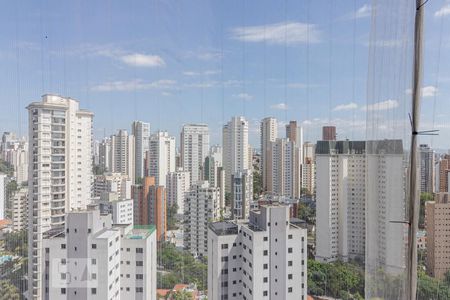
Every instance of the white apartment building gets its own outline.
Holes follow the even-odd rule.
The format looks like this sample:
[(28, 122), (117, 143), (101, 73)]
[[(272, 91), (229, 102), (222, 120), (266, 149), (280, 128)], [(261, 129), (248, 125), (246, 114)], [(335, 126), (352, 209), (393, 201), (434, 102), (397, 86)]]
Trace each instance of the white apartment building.
[(364, 261), (368, 272), (382, 268), (388, 272), (398, 273), (404, 267), (405, 241), (406, 235), (404, 226), (390, 222), (394, 220), (405, 220), (405, 193), (404, 189), (405, 171), (403, 164), (403, 148), (401, 140), (382, 140), (378, 141), (318, 141), (316, 148), (316, 204), (316, 259), (323, 262), (342, 260), (359, 259)]
[(22, 230), (27, 229), (28, 221), (28, 187), (22, 187), (14, 193), (10, 200), (10, 204), (11, 206), (9, 215), (11, 216), (12, 225), (13, 231), (18, 231)]
[(209, 155), (205, 158), (204, 171), (204, 175), (203, 179), (209, 182), (210, 186), (220, 188), (220, 208), (223, 209), (225, 208), (225, 171), (222, 164), (222, 148), (218, 146), (212, 146)]
[(261, 138), (260, 136), (261, 143), (260, 148), (261, 146), (261, 169), (263, 188), (264, 191), (267, 191), (267, 187), (269, 186), (268, 181), (268, 175), (270, 171), (271, 166), (271, 162), (269, 159), (269, 152), (271, 148), (271, 143), (275, 141), (278, 137), (278, 127), (277, 120), (271, 117), (267, 117), (261, 121), (260, 132)]
[(150, 136), (150, 147), (148, 153), (147, 159), (148, 167), (148, 176), (155, 176), (156, 186), (166, 186), (166, 176), (171, 172), (175, 172), (176, 168), (175, 167), (176, 162), (175, 159), (176, 152), (175, 137), (169, 136), (168, 132), (164, 131), (160, 131)]
[(101, 197), (103, 193), (109, 193), (113, 192), (117, 193), (120, 199), (131, 199), (131, 189), (132, 183), (128, 176), (129, 175), (124, 175), (120, 173), (106, 173), (102, 175), (96, 175), (94, 178), (94, 191), (93, 193), (94, 197)]
[(134, 148), (135, 144), (133, 135), (129, 135), (127, 131), (120, 129), (116, 134), (111, 136), (111, 145), (110, 149), (111, 163), (111, 172), (116, 173), (120, 173), (129, 177), (134, 184), (135, 180), (135, 153)]
[(231, 213), (233, 219), (243, 219), (247, 220), (249, 216), (251, 202), (253, 202), (253, 176), (252, 171), (246, 170), (244, 171), (238, 172), (232, 175), (231, 184), (232, 184), (231, 191)]
[(112, 225), (111, 215), (104, 215), (94, 206), (87, 210), (68, 213), (65, 229), (59, 230), (54, 229), (46, 232), (42, 250), (44, 275), (46, 279), (42, 281), (42, 298), (50, 300), (57, 299), (129, 299), (156, 300), (156, 236), (154, 226)]
[(183, 170), (190, 172), (190, 184), (196, 184), (200, 180), (202, 180), (203, 165), (206, 157), (209, 151), (209, 127), (205, 124), (185, 124), (182, 129), (180, 142), (181, 150), (181, 162)]
[(190, 172), (181, 170), (177, 170), (179, 171), (169, 173), (167, 176), (166, 181), (167, 204), (169, 207), (175, 204), (178, 206), (177, 214), (182, 215), (184, 212), (184, 205), (187, 192), (190, 190)]
[(109, 138), (105, 138), (100, 142), (99, 147), (99, 165), (101, 169), (105, 172), (109, 172), (112, 170), (111, 163), (112, 165), (111, 158), (111, 139)]
[(80, 109), (79, 104), (76, 100), (55, 95), (44, 95), (41, 102), (33, 102), (27, 107), (29, 114), (29, 161), (28, 184), (29, 197), (28, 201), (29, 253), (29, 268), (28, 272), (29, 284), (29, 291), (34, 299), (41, 299), (43, 274), (42, 247), (42, 237), (44, 232), (54, 228), (64, 226), (66, 212), (85, 208), (91, 199), (92, 171), (92, 131), (93, 113)]
[(231, 193), (231, 176), (237, 172), (248, 169), (250, 157), (249, 158), (248, 129), (248, 121), (246, 121), (244, 117), (233, 117), (227, 124), (223, 126), (223, 164), (225, 171), (225, 191)]
[(292, 198), (299, 198), (301, 190), (301, 160), (300, 162), (301, 153), (300, 149), (295, 142), (287, 138), (279, 138), (271, 143), (271, 147), (268, 156), (271, 166), (267, 175), (268, 183), (267, 191), (275, 195), (282, 196), (286, 196)]
[(145, 153), (149, 150), (150, 134), (150, 124), (140, 121), (134, 121), (132, 124), (132, 133), (135, 138), (135, 144), (134, 148), (135, 152), (135, 178), (143, 178), (145, 175), (144, 169), (145, 171), (144, 165)]
[(184, 244), (184, 248), (195, 256), (203, 256), (207, 254), (207, 237), (208, 223), (213, 221), (220, 217), (220, 213), (219, 206), (220, 192), (219, 188), (214, 187), (210, 187), (208, 182), (206, 181), (192, 185), (190, 190), (186, 197), (184, 207), (184, 230), (183, 234)]
[(294, 222), (290, 222), (289, 207), (277, 204), (262, 205), (260, 210), (254, 210), (250, 212), (250, 217), (249, 221), (222, 222), (210, 223), (208, 231), (208, 299), (212, 300), (233, 299), (245, 299), (249, 300), (276, 299), (295, 300), (307, 298), (307, 231)]
[(96, 204), (100, 210), (101, 214), (111, 214), (113, 224), (134, 224), (134, 200), (130, 198), (127, 199), (119, 198), (117, 193), (111, 192), (113, 193), (105, 193), (98, 199), (96, 199)]

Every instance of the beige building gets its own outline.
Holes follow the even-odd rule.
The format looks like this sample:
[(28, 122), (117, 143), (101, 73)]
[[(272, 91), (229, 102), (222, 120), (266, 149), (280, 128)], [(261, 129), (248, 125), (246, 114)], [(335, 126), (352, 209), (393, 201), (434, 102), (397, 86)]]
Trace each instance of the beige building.
[(427, 269), (430, 276), (440, 279), (444, 278), (445, 273), (450, 269), (450, 257), (449, 253), (450, 245), (450, 210), (449, 193), (436, 193), (433, 201), (426, 202), (425, 209), (425, 216), (427, 240), (426, 242), (427, 246)]

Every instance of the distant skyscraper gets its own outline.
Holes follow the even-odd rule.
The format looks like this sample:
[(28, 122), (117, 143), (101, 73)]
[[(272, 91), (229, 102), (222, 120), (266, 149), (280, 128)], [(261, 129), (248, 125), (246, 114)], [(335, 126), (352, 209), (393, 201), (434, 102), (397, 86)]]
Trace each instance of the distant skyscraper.
[(166, 183), (167, 195), (167, 200), (168, 208), (176, 204), (178, 208), (177, 213), (181, 215), (184, 213), (184, 205), (186, 194), (189, 190), (190, 186), (190, 172), (181, 170), (174, 172), (172, 172), (167, 175)]
[(450, 249), (450, 241), (448, 237), (448, 233), (450, 230), (450, 222), (448, 213), (450, 209), (449, 193), (438, 193), (434, 195), (434, 201), (428, 201), (425, 205), (425, 215), (426, 233), (427, 239), (426, 243), (427, 255), (427, 272), (433, 277), (440, 279), (444, 279), (446, 274), (450, 269), (450, 258), (448, 255), (448, 249)]
[(434, 193), (435, 182), (434, 184), (435, 178), (434, 174), (435, 168), (435, 154), (434, 150), (430, 148), (430, 146), (425, 144), (421, 144), (419, 148), (420, 162), (420, 192)]
[(44, 270), (42, 242), (43, 234), (48, 230), (64, 226), (65, 214), (72, 210), (85, 209), (91, 198), (92, 174), (92, 130), (93, 114), (88, 111), (79, 109), (79, 103), (75, 100), (55, 95), (44, 95), (41, 102), (33, 102), (27, 107), (29, 114), (29, 146), (30, 160), (28, 178), (29, 202), (29, 232), (28, 236), (29, 254), (29, 291), (34, 299), (42, 299), (45, 295), (42, 285)]
[(436, 166), (436, 181), (437, 185), (436, 190), (439, 192), (443, 193), (450, 192), (449, 187), (449, 182), (450, 176), (449, 178), (450, 170), (450, 155), (446, 154), (442, 157), (441, 157)]
[(208, 182), (206, 181), (192, 185), (190, 190), (186, 197), (184, 208), (184, 218), (185, 216), (183, 237), (184, 241), (184, 248), (194, 255), (203, 256), (207, 255), (207, 248), (208, 244), (207, 237), (207, 223), (215, 220), (220, 216), (219, 204), (220, 192), (219, 188), (214, 187), (210, 187)]
[(260, 132), (261, 138), (260, 137), (261, 143), (261, 169), (263, 188), (264, 191), (267, 191), (269, 184), (268, 174), (270, 173), (271, 163), (269, 160), (269, 152), (271, 148), (271, 143), (277, 139), (278, 135), (278, 130), (277, 119), (270, 117), (262, 119), (261, 124)]
[(302, 185), (302, 189), (306, 189), (309, 193), (314, 194), (315, 192), (315, 184), (316, 180), (315, 176), (316, 172), (315, 157), (315, 145), (306, 141), (303, 145), (303, 152), (302, 175), (302, 179), (301, 181)]
[(181, 148), (181, 162), (184, 171), (190, 172), (190, 176), (191, 184), (195, 184), (200, 180), (202, 180), (202, 174), (204, 161), (209, 152), (209, 130), (207, 125), (203, 124), (185, 124), (182, 129), (180, 142)]
[(233, 219), (248, 219), (250, 209), (250, 205), (253, 200), (253, 176), (252, 172), (248, 170), (244, 170), (236, 173), (232, 175), (231, 184), (232, 184), (231, 191), (231, 210)]
[(119, 130), (116, 134), (111, 136), (111, 171), (114, 173), (120, 173), (124, 175), (128, 175), (132, 182), (135, 183), (135, 173), (134, 169), (135, 165), (134, 136), (128, 134), (126, 130)]
[(105, 138), (100, 142), (99, 147), (99, 165), (102, 171), (105, 172), (111, 172), (112, 169), (111, 164), (111, 139), (109, 138)]
[(405, 227), (392, 222), (392, 220), (405, 220), (405, 170), (403, 162), (403, 149), (401, 140), (383, 140), (379, 141), (318, 141), (316, 148), (316, 200), (317, 204), (316, 221), (316, 259), (323, 262), (328, 262), (338, 260), (360, 259), (365, 260), (366, 268), (370, 273), (381, 268), (386, 272), (392, 274), (398, 274), (404, 270), (405, 264)]
[(42, 275), (46, 278), (39, 287), (42, 291), (42, 298), (51, 300), (80, 299), (143, 299), (156, 300), (156, 271), (157, 267), (156, 256), (157, 246), (155, 230), (155, 226), (112, 225), (111, 215), (101, 215), (99, 210), (93, 207), (88, 210), (72, 212), (67, 215), (66, 227), (46, 233), (43, 242), (42, 254), (45, 265)]
[(246, 299), (250, 300), (271, 299), (284, 299), (289, 300), (306, 299), (307, 295), (307, 230), (300, 227), (300, 221), (289, 217), (289, 207), (277, 204), (272, 205), (263, 205), (260, 210), (250, 211), (250, 220), (234, 222), (217, 222), (208, 224), (208, 299), (215, 300), (227, 299)]
[(114, 192), (118, 194), (119, 199), (132, 199), (131, 187), (132, 183), (127, 175), (123, 175), (119, 173), (106, 173), (102, 175), (96, 175), (94, 181), (94, 191), (93, 195), (96, 197), (101, 197), (103, 193), (107, 193)]
[(336, 127), (334, 126), (323, 126), (322, 131), (322, 140), (326, 141), (335, 140), (336, 140)]
[(175, 137), (169, 136), (168, 132), (164, 131), (160, 131), (156, 133), (151, 135), (150, 140), (150, 148), (148, 152), (147, 160), (148, 166), (148, 175), (155, 177), (157, 187), (158, 186), (166, 186), (166, 176), (171, 172), (175, 172), (175, 156), (176, 152)]
[(220, 207), (222, 210), (225, 206), (225, 172), (222, 163), (222, 148), (218, 146), (212, 146), (211, 149), (210, 154), (206, 157), (204, 167), (204, 177), (203, 175), (204, 180), (208, 181), (211, 187), (218, 187), (220, 190)]
[(10, 200), (10, 210), (9, 215), (11, 216), (13, 231), (18, 231), (26, 229), (28, 224), (28, 206), (27, 202), (28, 194), (28, 187), (22, 187), (14, 193)]
[(140, 121), (134, 121), (132, 124), (132, 133), (135, 139), (135, 148), (134, 146), (135, 154), (135, 178), (142, 178), (145, 176), (144, 171), (144, 165), (145, 153), (149, 150), (150, 134), (150, 124)]
[(249, 155), (248, 150), (249, 146), (248, 141), (248, 121), (246, 121), (244, 117), (233, 117), (227, 124), (223, 126), (223, 165), (225, 169), (225, 174), (226, 178), (225, 183), (225, 188), (227, 192), (231, 193), (231, 176), (237, 172), (246, 170), (249, 166)]
[(276, 141), (271, 143), (271, 147), (268, 153), (268, 160), (270, 163), (271, 168), (270, 168), (267, 176), (268, 180), (268, 184), (267, 191), (279, 196), (284, 196), (292, 198), (299, 198), (301, 189), (301, 163), (300, 159), (301, 155), (301, 151), (295, 142), (285, 138), (278, 138)]

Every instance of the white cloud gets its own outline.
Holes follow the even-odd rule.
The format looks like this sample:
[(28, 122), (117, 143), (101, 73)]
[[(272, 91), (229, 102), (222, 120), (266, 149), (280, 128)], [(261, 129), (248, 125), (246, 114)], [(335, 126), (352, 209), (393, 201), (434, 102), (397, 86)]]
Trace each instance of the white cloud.
[(288, 108), (287, 104), (285, 103), (279, 103), (277, 104), (271, 105), (270, 107), (271, 109), (280, 110), (287, 110)]
[(151, 55), (135, 53), (133, 54), (122, 55), (119, 59), (126, 64), (131, 66), (144, 67), (158, 67), (165, 66), (165, 62), (164, 61), (160, 56), (156, 55)]
[(316, 25), (296, 22), (280, 22), (282, 23), (277, 23), (259, 26), (236, 27), (231, 30), (231, 38), (238, 40), (249, 42), (266, 42), (269, 44), (277, 44), (281, 45), (288, 44), (290, 45), (304, 43), (316, 43), (320, 41), (321, 32), (318, 30)]
[(172, 80), (160, 80), (152, 82), (146, 82), (142, 80), (138, 79), (137, 80), (125, 81), (115, 81), (103, 83), (90, 88), (94, 91), (102, 92), (121, 91), (146, 90), (147, 89), (175, 89), (176, 82)]
[(220, 71), (218, 70), (206, 70), (204, 71), (200, 71), (202, 72), (196, 71), (185, 71), (184, 70), (183, 75), (187, 76), (191, 76), (208, 75), (214, 75), (220, 73)]
[(358, 9), (355, 13), (354, 18), (359, 19), (357, 18), (362, 18), (369, 17), (371, 15), (372, 9), (370, 4), (364, 4), (363, 6)]
[(243, 100), (248, 101), (253, 99), (253, 96), (247, 93), (241, 93), (233, 96), (236, 98), (238, 98)]
[(379, 102), (364, 106), (363, 108), (362, 106), (362, 110), (367, 111), (379, 111), (392, 109), (398, 107), (399, 105), (398, 101), (396, 100), (389, 99), (389, 100)]
[(450, 3), (445, 5), (437, 11), (435, 12), (434, 16), (437, 17), (442, 17), (450, 15)]
[(358, 105), (356, 103), (352, 102), (349, 102), (351, 103), (338, 105), (332, 110), (335, 111), (344, 111), (353, 110), (358, 108)]
[[(422, 97), (426, 98), (427, 97), (433, 97), (438, 93), (438, 89), (434, 86), (429, 85), (431, 86), (426, 86), (422, 88), (421, 93), (422, 91)], [(411, 89), (407, 89), (406, 92), (406, 94), (410, 95), (412, 94), (412, 90)]]

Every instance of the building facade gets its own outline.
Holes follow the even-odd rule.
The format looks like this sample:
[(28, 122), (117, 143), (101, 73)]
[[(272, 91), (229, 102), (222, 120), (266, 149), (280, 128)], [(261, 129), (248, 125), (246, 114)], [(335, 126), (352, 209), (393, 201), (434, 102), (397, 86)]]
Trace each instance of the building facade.
[(195, 256), (205, 256), (207, 253), (208, 240), (207, 242), (207, 231), (208, 223), (217, 219), (220, 215), (219, 205), (220, 193), (219, 188), (214, 187), (210, 187), (208, 182), (206, 181), (192, 185), (190, 190), (186, 197), (184, 208), (184, 233), (183, 231), (184, 248)]
[(144, 171), (145, 171), (144, 163), (145, 157), (145, 153), (149, 150), (150, 134), (150, 124), (140, 121), (134, 121), (132, 124), (132, 134), (134, 137), (135, 144), (134, 148), (135, 154), (134, 153), (135, 159), (135, 178), (143, 178), (145, 175)]
[(190, 172), (184, 171), (179, 169), (178, 171), (167, 174), (166, 184), (167, 188), (166, 187), (167, 193), (167, 205), (170, 207), (176, 204), (178, 208), (176, 213), (182, 215), (184, 212), (184, 205), (186, 194), (189, 190), (190, 186)]
[(270, 173), (271, 166), (271, 162), (269, 159), (269, 152), (271, 148), (271, 143), (275, 141), (278, 137), (278, 128), (277, 119), (270, 117), (262, 119), (261, 124), (260, 132), (261, 138), (260, 136), (261, 143), (260, 148), (261, 146), (261, 163), (260, 161), (262, 178), (263, 187), (263, 191), (267, 191), (269, 184), (268, 174)]
[(244, 171), (235, 173), (232, 177), (231, 184), (232, 184), (231, 191), (232, 189), (231, 198), (231, 213), (233, 219), (248, 219), (250, 210), (250, 205), (253, 200), (253, 175), (250, 171), (246, 170)]
[(147, 160), (148, 166), (148, 176), (155, 177), (156, 185), (162, 186), (166, 186), (166, 176), (170, 173), (176, 171), (175, 164), (175, 156), (176, 152), (175, 141), (175, 137), (169, 136), (168, 132), (160, 131), (150, 136), (150, 148), (148, 152)]
[(254, 210), (250, 212), (250, 219), (246, 222), (217, 222), (209, 224), (208, 235), (208, 299), (214, 300), (229, 299), (284, 299), (288, 300), (307, 299), (307, 230), (302, 228), (290, 221), (288, 206), (274, 204), (272, 205), (263, 205), (260, 210)]
[(134, 146), (135, 144), (133, 135), (129, 135), (126, 130), (119, 130), (116, 134), (111, 136), (111, 148), (110, 152), (111, 160), (111, 172), (116, 173), (120, 173), (123, 175), (127, 175), (134, 184), (135, 180), (135, 153)]
[(184, 171), (190, 172), (190, 184), (195, 184), (202, 179), (203, 166), (205, 159), (209, 152), (209, 127), (205, 124), (187, 124), (183, 126), (180, 139), (181, 153), (181, 164)]
[(390, 274), (397, 274), (405, 269), (405, 247), (406, 235), (405, 228), (390, 221), (405, 219), (405, 170), (403, 158), (403, 148), (401, 140), (384, 140), (382, 141), (318, 141), (316, 149), (316, 261), (329, 262), (338, 260), (347, 261), (354, 259), (365, 261), (367, 272), (373, 272), (381, 268)]
[(237, 172), (248, 169), (250, 161), (248, 147), (249, 149), (248, 136), (248, 121), (243, 117), (233, 117), (227, 124), (223, 126), (223, 164), (225, 171), (225, 191), (231, 193), (231, 176)]
[(140, 226), (126, 225), (114, 226), (110, 215), (102, 215), (98, 209), (92, 208), (88, 210), (68, 213), (65, 229), (59, 230), (52, 230), (46, 233), (43, 243), (42, 255), (45, 261), (43, 268), (46, 280), (42, 282), (42, 298), (50, 300), (57, 299), (156, 299), (156, 241), (155, 228), (151, 226)]

